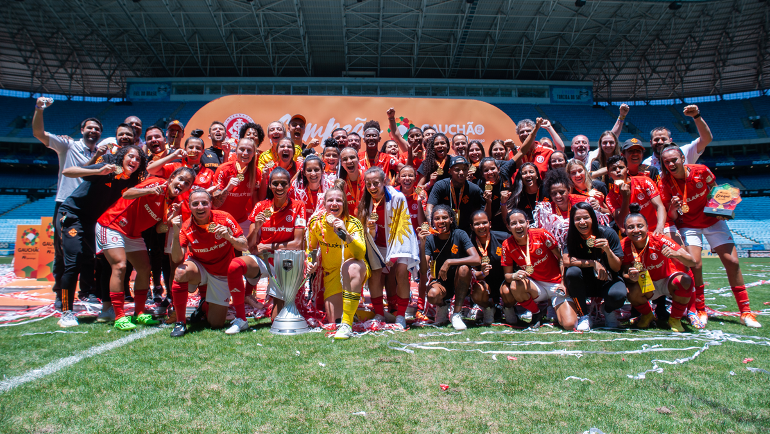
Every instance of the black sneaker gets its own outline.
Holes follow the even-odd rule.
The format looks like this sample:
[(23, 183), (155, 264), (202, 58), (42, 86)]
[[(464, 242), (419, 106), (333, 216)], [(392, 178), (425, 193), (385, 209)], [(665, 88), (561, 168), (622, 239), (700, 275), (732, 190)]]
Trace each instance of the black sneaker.
[(97, 296), (93, 294), (89, 294), (86, 298), (85, 301), (89, 303), (101, 304), (101, 301)]
[(528, 328), (536, 329), (540, 327), (543, 319), (547, 311), (543, 309), (542, 309), (536, 313), (532, 313), (532, 319)]
[(191, 324), (195, 324), (202, 323), (206, 321), (206, 315), (200, 304), (193, 312), (190, 316), (190, 322)]
[(163, 295), (163, 290), (164, 290), (162, 286), (155, 286), (152, 291), (153, 301), (155, 303), (161, 303), (163, 300), (162, 293)]
[(172, 337), (181, 337), (185, 335), (186, 331), (186, 327), (185, 323), (181, 322), (176, 322), (172, 331), (170, 335)]

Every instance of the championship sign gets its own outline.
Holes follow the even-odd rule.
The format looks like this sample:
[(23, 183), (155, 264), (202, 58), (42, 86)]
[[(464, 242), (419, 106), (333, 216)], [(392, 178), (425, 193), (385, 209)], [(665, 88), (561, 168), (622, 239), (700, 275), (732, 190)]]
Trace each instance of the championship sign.
[(42, 244), (41, 233), (42, 228), (41, 225), (18, 225), (15, 244), (14, 265), (14, 272), (18, 277), (25, 278), (36, 278), (38, 267), (38, 255)]
[[(334, 130), (340, 127), (364, 137), (363, 126), (368, 120), (377, 120), (380, 125), (382, 142), (389, 139), (387, 110), (392, 107), (396, 110), (397, 133), (402, 136), (410, 124), (424, 129), (429, 126), (451, 138), (456, 134), (465, 134), (469, 140), (480, 140), (486, 149), (494, 139), (512, 139), (518, 142), (515, 123), (500, 109), (488, 103), (475, 100), (455, 100), (449, 99), (324, 96), (272, 95), (230, 95), (212, 101), (197, 111), (187, 125), (190, 130), (199, 129), (206, 131), (214, 120), (225, 123), (228, 138), (236, 138), (241, 126), (248, 122), (259, 123), (267, 133), (268, 124), (274, 121), (280, 121), (287, 125), (294, 114), (301, 114), (308, 120), (302, 142), (306, 144), (316, 138), (322, 142), (331, 135)], [(259, 150), (266, 150), (269, 146), (269, 140), (264, 140)]]
[(52, 217), (41, 217), (41, 225), (40, 238), (41, 242), (38, 254), (38, 263), (37, 274), (36, 276), (38, 280), (54, 281), (53, 271), (54, 265), (54, 226)]

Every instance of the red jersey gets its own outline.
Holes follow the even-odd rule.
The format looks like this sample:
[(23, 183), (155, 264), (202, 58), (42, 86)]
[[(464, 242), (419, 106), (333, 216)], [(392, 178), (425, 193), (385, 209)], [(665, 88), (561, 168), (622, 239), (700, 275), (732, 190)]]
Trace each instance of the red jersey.
[[(412, 165), (415, 169), (419, 168), (422, 163), (424, 160), (423, 158), (419, 158), (415, 156), (414, 155)], [(400, 153), (399, 158), (399, 162), (404, 165), (408, 165), (408, 153)]]
[(305, 216), (307, 220), (316, 210), (320, 202), (322, 202), (323, 194), (321, 194), (321, 198), (319, 198), (320, 189), (315, 191), (308, 189), (310, 188), (305, 187), (302, 192), (299, 192), (292, 182), (292, 187), (289, 193), (289, 198), (293, 201), (302, 201), (305, 205)]
[[(552, 234), (545, 229), (533, 228), (528, 229), (529, 242), (530, 264), (534, 267), (534, 271), (530, 277), (534, 280), (552, 283), (561, 283), (562, 279), (559, 263), (559, 259), (554, 256), (551, 250), (558, 245), (556, 240)], [(501, 260), (502, 266), (512, 266), (515, 264), (524, 269), (526, 265), (526, 261), (525, 254), (526, 246), (519, 246), (516, 241), (514, 235), (503, 241)]]
[[(165, 221), (171, 205), (180, 201), (182, 194), (173, 199), (167, 200), (165, 187), (162, 195), (150, 194), (134, 199), (127, 199), (121, 198), (114, 204), (97, 220), (101, 226), (111, 228), (131, 238), (140, 238), (142, 232), (161, 221)], [(150, 188), (166, 184), (167, 180), (157, 177), (150, 177), (135, 187), (139, 189)]]
[(412, 195), (407, 196), (405, 195), (407, 202), (408, 210), (410, 214), (411, 223), (416, 234), (419, 230), (420, 226), (418, 220), (419, 211), (422, 204), (417, 198), (417, 195), (413, 193)]
[[(301, 201), (288, 200), (284, 207), (279, 210), (274, 209), (270, 218), (265, 221), (260, 230), (259, 243), (268, 244), (290, 241), (294, 239), (294, 230), (297, 228), (306, 228), (305, 211), (305, 204)], [(258, 214), (273, 206), (273, 200), (268, 199), (257, 203), (248, 218), (252, 222), (254, 222)]]
[[(386, 175), (388, 175), (396, 173), (398, 168), (399, 162), (397, 158), (392, 155), (382, 152), (378, 152), (374, 165), (382, 168)], [(367, 156), (366, 151), (361, 151), (359, 154), (359, 160), (363, 169), (365, 170), (373, 166)]]
[[(640, 205), (640, 213), (646, 218), (649, 225), (654, 229), (657, 224), (657, 211), (652, 203), (652, 199), (659, 196), (659, 192), (657, 187), (653, 181), (647, 176), (629, 176), (627, 180), (631, 188), (631, 195), (629, 199), (630, 203), (636, 203)], [(613, 183), (608, 186), (609, 191), (606, 200), (606, 205), (614, 216), (615, 211), (622, 207), (623, 200), (618, 186)]]
[[(227, 276), (229, 264), (235, 256), (235, 249), (230, 242), (216, 234), (207, 231), (208, 224), (199, 227), (191, 218), (187, 218), (182, 225), (179, 236), (179, 241), (182, 248), (188, 247), (186, 259), (194, 259), (206, 268), (207, 273), (217, 276)], [(210, 222), (225, 226), (230, 229), (234, 238), (242, 237), (243, 232), (237, 221), (229, 213), (218, 210), (212, 210)]]
[[(652, 232), (648, 232), (648, 243), (647, 247), (637, 252), (639, 260), (650, 274), (651, 279), (654, 281), (667, 278), (675, 272), (687, 272), (686, 267), (678, 261), (667, 258), (661, 253), (664, 246), (668, 246), (675, 251), (681, 248), (677, 243), (670, 238), (664, 235), (657, 235)], [(633, 264), (635, 260), (631, 246), (631, 239), (627, 237), (622, 240), (623, 260), (623, 264)]]
[[(191, 216), (191, 212), (189, 206), (189, 195), (191, 191), (197, 187), (204, 189), (211, 187), (215, 172), (201, 164), (199, 165), (200, 169), (198, 174), (195, 178), (192, 188), (181, 195), (181, 209), (182, 221), (188, 220)], [(168, 163), (163, 166), (163, 177), (167, 179), (170, 177), (174, 170), (180, 167), (190, 167), (190, 166), (181, 162), (171, 162), (173, 163)]]
[[(678, 195), (689, 208), (681, 217), (682, 228), (706, 228), (715, 224), (719, 221), (716, 217), (704, 215), (703, 211), (708, 201), (710, 190), (709, 185), (715, 181), (715, 175), (703, 164), (685, 165), (687, 173), (684, 180), (677, 180), (669, 174), (659, 180), (659, 186), (661, 198), (666, 205), (670, 204), (671, 198)], [(686, 200), (683, 198), (686, 192)]]
[(387, 240), (385, 224), (385, 202), (384, 198), (376, 208), (373, 207), (373, 212), (376, 212), (378, 217), (376, 224), (377, 227), (374, 239), (376, 245), (380, 247), (387, 247)]
[(364, 177), (363, 172), (360, 172), (358, 180), (355, 182), (349, 179), (345, 179), (346, 187), (345, 189), (349, 212), (354, 215), (356, 214), (356, 211), (359, 201), (362, 200), (365, 187)]
[(539, 145), (539, 142), (535, 142), (530, 152), (522, 156), (521, 160), (521, 164), (528, 162), (535, 164), (539, 171), (542, 178), (548, 169), (549, 162), (551, 154), (554, 152), (551, 148)]
[[(247, 220), (253, 201), (253, 192), (249, 190), (249, 182), (250, 170), (243, 171), (245, 179), (229, 192), (223, 204), (220, 209), (230, 214), (239, 222)], [(236, 162), (228, 162), (220, 165), (217, 169), (214, 175), (214, 183), (217, 184), (218, 188), (223, 190), (228, 184), (232, 177), (237, 177), (238, 173)]]

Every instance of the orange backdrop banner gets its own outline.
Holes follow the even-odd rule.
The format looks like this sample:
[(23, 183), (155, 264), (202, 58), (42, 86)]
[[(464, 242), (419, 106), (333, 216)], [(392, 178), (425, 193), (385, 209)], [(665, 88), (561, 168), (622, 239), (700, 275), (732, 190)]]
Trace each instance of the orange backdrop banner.
[[(499, 108), (482, 101), (462, 99), (401, 98), (374, 97), (317, 96), (231, 95), (214, 100), (199, 109), (186, 126), (186, 134), (195, 129), (207, 131), (213, 121), (219, 121), (225, 124), (229, 138), (237, 138), (239, 129), (244, 123), (253, 122), (260, 124), (266, 132), (269, 122), (281, 121), (287, 124), (293, 115), (301, 114), (308, 120), (303, 141), (307, 145), (314, 137), (322, 141), (331, 136), (332, 131), (340, 127), (356, 132), (363, 137), (363, 125), (369, 120), (378, 120), (382, 131), (382, 141), (389, 140), (387, 110), (392, 107), (396, 110), (396, 119), (399, 124), (399, 134), (403, 136), (411, 124), (420, 128), (432, 126), (450, 138), (457, 133), (466, 134), (469, 140), (481, 140), (486, 150), (493, 139), (517, 139), (515, 123)], [(260, 149), (267, 149), (269, 141), (265, 139)]]
[(54, 257), (54, 236), (53, 217), (41, 217), (41, 227), (40, 238), (42, 242), (38, 254), (38, 259), (37, 280), (54, 281), (53, 271)]
[(41, 233), (43, 229), (42, 225), (17, 225), (17, 232), (15, 244), (14, 265), (14, 272), (18, 278), (36, 278), (38, 267), (38, 255), (42, 244)]

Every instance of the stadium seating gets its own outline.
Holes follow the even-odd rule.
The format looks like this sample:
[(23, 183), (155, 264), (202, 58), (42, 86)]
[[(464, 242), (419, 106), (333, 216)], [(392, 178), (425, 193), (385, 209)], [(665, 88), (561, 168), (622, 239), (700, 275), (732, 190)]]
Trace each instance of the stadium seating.
[(0, 195), (0, 216), (9, 211), (23, 204), (29, 200), (23, 195)]
[[(736, 211), (736, 219), (728, 221), (728, 225), (733, 233), (741, 236), (741, 239), (750, 239), (745, 244), (770, 244), (770, 218), (767, 211), (770, 207), (770, 197), (749, 197), (743, 198)], [(743, 242), (736, 238), (736, 243), (740, 244)]]
[[(753, 107), (757, 115), (766, 117), (770, 119), (770, 96), (761, 96), (763, 97), (752, 98), (747, 100)], [(765, 132), (770, 136), (770, 127), (765, 128)]]
[(48, 175), (14, 174), (15, 173), (4, 173), (0, 175), (0, 187), (7, 188), (55, 188), (57, 184), (57, 175), (54, 174)]
[(770, 175), (743, 175), (738, 177), (738, 179), (743, 186), (747, 189), (770, 189)]
[(42, 216), (53, 216), (53, 212), (55, 207), (55, 196), (46, 198), (24, 205), (2, 215), (2, 219), (38, 219)]
[(40, 218), (34, 219), (8, 219), (0, 218), (0, 243), (14, 243), (16, 238), (17, 225), (37, 225), (41, 223)]

